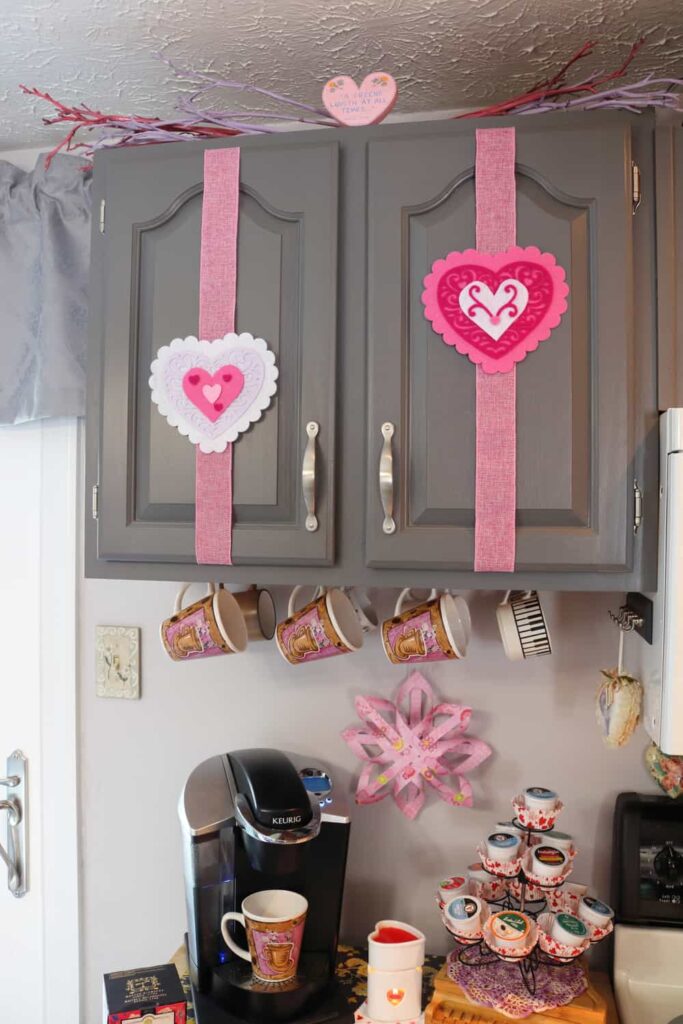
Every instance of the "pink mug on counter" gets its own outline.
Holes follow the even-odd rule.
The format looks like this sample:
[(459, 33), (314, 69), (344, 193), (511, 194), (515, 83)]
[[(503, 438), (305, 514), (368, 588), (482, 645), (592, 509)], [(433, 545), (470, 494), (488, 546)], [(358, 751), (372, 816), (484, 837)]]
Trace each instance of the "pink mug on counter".
[(427, 600), (405, 611), (403, 607), (406, 600), (411, 598), (412, 590), (406, 587), (399, 595), (393, 617), (384, 621), (382, 628), (382, 638), (385, 652), (391, 663), (425, 662), (464, 658), (471, 633), (471, 619), (466, 601), (461, 597), (452, 595), (446, 591), (440, 593), (436, 590), (431, 591)]
[(339, 588), (318, 588), (312, 601), (299, 610), (295, 610), (296, 599), (303, 587), (297, 585), (291, 593), (288, 604), (288, 617), (276, 627), (276, 640), (280, 652), (289, 663), (294, 665), (342, 654), (352, 653), (360, 649), (363, 643), (363, 631), (352, 602), (347, 594)]

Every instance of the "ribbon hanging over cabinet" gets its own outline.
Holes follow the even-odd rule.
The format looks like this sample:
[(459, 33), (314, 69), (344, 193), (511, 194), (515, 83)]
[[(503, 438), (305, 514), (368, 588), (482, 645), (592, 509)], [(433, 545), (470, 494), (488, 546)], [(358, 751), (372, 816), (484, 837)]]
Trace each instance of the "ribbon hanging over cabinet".
[(515, 568), (516, 542), (516, 365), (548, 338), (567, 307), (565, 274), (552, 255), (532, 246), (521, 248), (516, 245), (515, 128), (477, 129), (475, 169), (476, 213), (476, 249), (452, 252), (436, 261), (425, 279), (423, 297), (426, 317), (443, 340), (476, 364), (476, 464), (474, 569), (478, 572), (512, 572)]

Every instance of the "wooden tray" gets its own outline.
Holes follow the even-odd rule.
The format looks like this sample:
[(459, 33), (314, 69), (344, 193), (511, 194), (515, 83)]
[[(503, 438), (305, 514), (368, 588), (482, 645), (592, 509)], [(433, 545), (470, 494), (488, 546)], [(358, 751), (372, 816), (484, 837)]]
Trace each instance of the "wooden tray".
[[(509, 1024), (511, 1018), (500, 1014), (489, 1008), (477, 1006), (467, 999), (462, 989), (449, 979), (444, 966), (436, 976), (433, 996), (425, 1011), (425, 1024), (456, 1024), (461, 1021), (470, 1024)], [(556, 1024), (562, 1022), (578, 1024), (618, 1024), (618, 1019), (612, 1011), (611, 1000), (603, 995), (604, 985), (596, 986), (588, 975), (588, 988), (585, 993), (567, 1005), (523, 1018), (525, 1024)]]

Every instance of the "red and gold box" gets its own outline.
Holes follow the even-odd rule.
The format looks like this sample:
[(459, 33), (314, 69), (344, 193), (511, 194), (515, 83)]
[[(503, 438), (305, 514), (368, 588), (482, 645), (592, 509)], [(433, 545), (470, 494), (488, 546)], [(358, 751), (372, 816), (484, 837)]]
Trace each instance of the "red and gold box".
[(186, 1024), (187, 1006), (184, 991), (176, 968), (172, 963), (158, 966), (104, 974), (103, 997), (103, 1024), (122, 1024), (126, 1022), (139, 1022), (143, 1024)]

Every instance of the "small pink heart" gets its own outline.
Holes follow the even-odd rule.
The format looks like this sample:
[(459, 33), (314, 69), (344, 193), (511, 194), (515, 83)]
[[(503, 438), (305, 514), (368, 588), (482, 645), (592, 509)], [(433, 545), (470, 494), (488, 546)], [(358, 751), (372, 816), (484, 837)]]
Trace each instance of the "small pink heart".
[(397, 85), (393, 77), (386, 73), (378, 71), (367, 75), (359, 88), (351, 77), (343, 75), (330, 79), (323, 88), (322, 99), (329, 114), (340, 123), (347, 126), (356, 126), (380, 123), (389, 114), (397, 99)]
[(193, 367), (185, 373), (182, 383), (184, 393), (193, 404), (212, 422), (216, 422), (224, 411), (232, 404), (242, 391), (244, 386), (244, 375), (235, 365), (225, 365), (212, 375), (205, 369), (198, 367)]
[(211, 404), (215, 403), (219, 397), (222, 389), (220, 384), (210, 385), (207, 384), (202, 387), (202, 393), (205, 399)]

